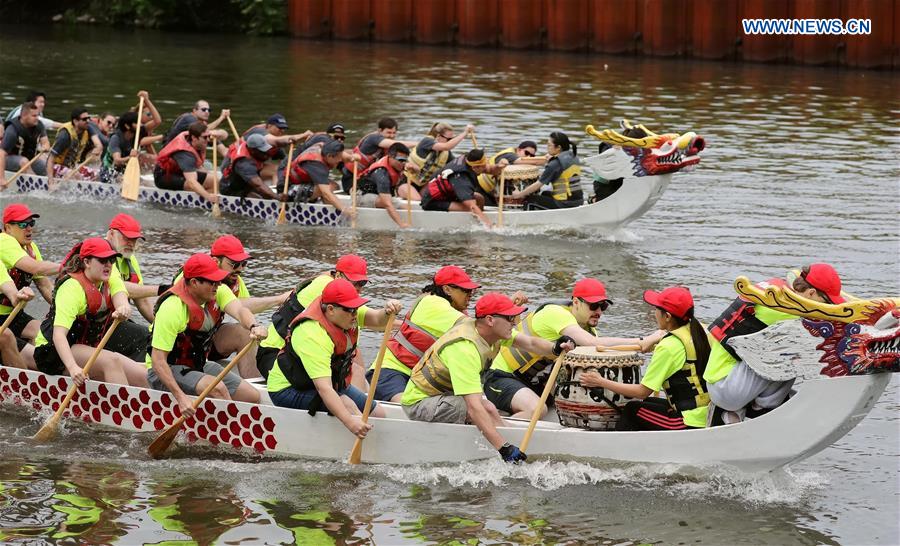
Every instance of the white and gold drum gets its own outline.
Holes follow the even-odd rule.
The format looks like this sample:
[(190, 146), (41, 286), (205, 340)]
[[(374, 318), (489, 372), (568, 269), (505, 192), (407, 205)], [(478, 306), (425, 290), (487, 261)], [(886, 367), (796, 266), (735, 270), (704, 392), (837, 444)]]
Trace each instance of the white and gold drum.
[(580, 385), (580, 376), (587, 371), (595, 371), (605, 378), (622, 383), (639, 384), (641, 379), (640, 370), (643, 360), (638, 352), (608, 351), (598, 352), (595, 347), (578, 347), (566, 354), (558, 376), (555, 394), (555, 403), (559, 421), (563, 426), (594, 430), (614, 430), (618, 421), (621, 408), (627, 400), (622, 396), (606, 389), (585, 387)]
[(517, 165), (516, 164), (506, 166), (503, 171), (505, 192), (504, 201), (504, 206), (514, 208), (523, 206), (525, 199), (514, 199), (509, 196), (513, 191), (520, 190), (526, 187), (539, 179), (541, 172), (541, 168), (533, 165)]

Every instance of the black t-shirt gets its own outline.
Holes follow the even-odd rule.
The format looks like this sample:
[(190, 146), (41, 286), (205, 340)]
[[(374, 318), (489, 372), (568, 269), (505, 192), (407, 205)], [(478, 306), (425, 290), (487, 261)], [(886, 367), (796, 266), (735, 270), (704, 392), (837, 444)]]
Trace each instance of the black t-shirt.
[(454, 173), (448, 177), (448, 180), (452, 186), (459, 202), (475, 199), (475, 189), (477, 182), (474, 173), (470, 173), (469, 171), (460, 172)]
[[(427, 136), (422, 138), (416, 146), (416, 154), (420, 157), (424, 159), (433, 151), (433, 147), (436, 141), (433, 137)], [(453, 160), (454, 158), (452, 151), (448, 150), (447, 163)], [(441, 154), (436, 151), (437, 156)]]
[[(332, 139), (326, 134), (322, 133), (323, 134), (316, 134), (311, 137), (302, 144), (300, 145), (299, 150), (301, 152), (315, 145), (320, 144), (324, 145)], [(299, 152), (295, 152), (295, 155)]]

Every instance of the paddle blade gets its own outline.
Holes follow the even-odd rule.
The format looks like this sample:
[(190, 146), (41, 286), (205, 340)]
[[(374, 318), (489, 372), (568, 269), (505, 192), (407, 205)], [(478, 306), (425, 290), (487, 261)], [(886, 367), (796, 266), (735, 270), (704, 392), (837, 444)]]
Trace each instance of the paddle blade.
[(128, 161), (124, 175), (121, 190), (121, 196), (125, 199), (135, 201), (138, 199), (138, 192), (140, 184), (140, 166), (137, 157), (131, 157)]
[(221, 211), (218, 203), (214, 203), (212, 206), (212, 217), (218, 218), (221, 217)]
[(59, 418), (58, 413), (54, 413), (45, 423), (41, 428), (31, 439), (35, 441), (44, 442), (51, 440), (56, 436), (58, 428)]
[(181, 418), (167, 429), (154, 440), (148, 448), (148, 453), (152, 458), (157, 459), (161, 458), (174, 440), (180, 430), (185, 419)]
[(357, 438), (352, 449), (348, 460), (349, 464), (360, 464), (361, 458), (362, 439)]
[(281, 225), (285, 224), (286, 220), (286, 207), (284, 203), (283, 203), (280, 209), (278, 217), (276, 223), (277, 225)]

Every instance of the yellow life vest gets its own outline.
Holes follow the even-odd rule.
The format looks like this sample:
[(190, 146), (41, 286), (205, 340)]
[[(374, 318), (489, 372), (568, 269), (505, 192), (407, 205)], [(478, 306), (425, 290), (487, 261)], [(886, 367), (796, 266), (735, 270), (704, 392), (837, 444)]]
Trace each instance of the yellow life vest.
[(443, 349), (459, 341), (470, 341), (475, 345), (480, 357), (483, 371), (487, 369), (499, 350), (500, 346), (499, 342), (494, 346), (490, 345), (481, 337), (476, 328), (476, 320), (468, 317), (449, 330), (430, 347), (412, 370), (410, 379), (417, 387), (430, 396), (454, 393), (449, 369), (438, 353)]
[(70, 143), (69, 147), (60, 154), (54, 157), (54, 164), (61, 165), (68, 167), (74, 167), (83, 159), (82, 154), (87, 147), (90, 138), (88, 129), (83, 132), (80, 138), (78, 136), (72, 122), (64, 123), (57, 132), (57, 139), (62, 131), (66, 131), (69, 135)]
[(451, 152), (447, 150), (441, 152), (437, 152), (433, 149), (424, 157), (417, 154), (418, 145), (411, 150), (409, 157), (412, 162), (420, 168), (417, 179), (413, 180), (413, 184), (418, 187), (422, 187), (428, 183), (447, 163)]
[(662, 385), (670, 405), (679, 412), (685, 411), (708, 405), (710, 400), (706, 388), (706, 382), (698, 375), (696, 365), (697, 359), (690, 331), (690, 325), (688, 324), (671, 331), (668, 335), (674, 336), (680, 340), (684, 348), (686, 357), (683, 367), (670, 376)]
[(580, 177), (581, 169), (576, 157), (569, 151), (564, 151), (555, 157), (563, 165), (563, 170), (557, 179), (552, 182), (552, 189), (551, 191), (553, 199), (562, 201), (570, 199), (572, 195), (572, 186), (578, 186), (580, 189)]
[[(478, 182), (481, 188), (488, 194), (492, 194), (500, 178), (485, 172), (478, 176)], [(504, 155), (510, 153), (516, 153), (516, 148), (509, 147), (498, 152), (490, 157), (488, 161), (488, 165), (495, 165), (501, 155)]]

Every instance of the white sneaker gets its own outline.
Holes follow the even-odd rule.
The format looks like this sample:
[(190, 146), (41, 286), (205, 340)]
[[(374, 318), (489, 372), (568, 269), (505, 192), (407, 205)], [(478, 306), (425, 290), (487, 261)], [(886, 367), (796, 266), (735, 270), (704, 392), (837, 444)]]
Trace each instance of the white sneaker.
[(738, 412), (732, 411), (724, 411), (722, 414), (722, 419), (725, 425), (739, 423), (744, 420), (745, 412), (746, 411), (742, 410)]

